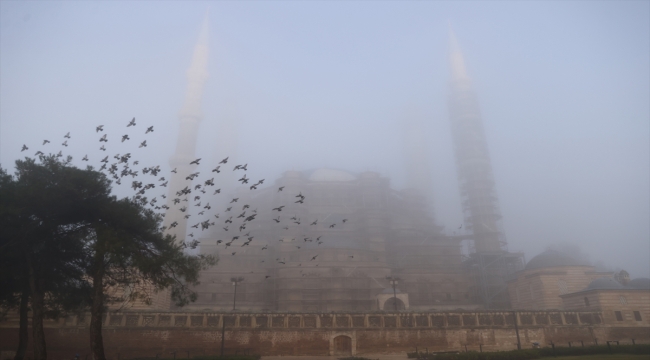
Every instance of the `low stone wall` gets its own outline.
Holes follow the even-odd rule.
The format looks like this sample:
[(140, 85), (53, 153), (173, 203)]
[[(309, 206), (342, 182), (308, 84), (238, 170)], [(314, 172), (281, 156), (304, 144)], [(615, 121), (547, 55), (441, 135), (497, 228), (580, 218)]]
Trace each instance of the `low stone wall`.
[[(348, 352), (355, 355), (413, 351), (416, 347), (430, 351), (469, 350), (482, 350), (487, 351), (515, 349), (517, 344), (516, 319), (522, 348), (530, 348), (534, 341), (546, 346), (552, 342), (559, 346), (578, 346), (615, 340), (627, 343), (650, 343), (650, 327), (646, 324), (618, 326), (603, 323), (601, 312), (519, 312), (369, 313), (303, 314), (281, 313), (169, 313), (135, 312), (111, 313), (106, 315), (103, 334), (107, 356), (112, 359), (123, 359), (141, 356), (186, 358), (201, 355), (219, 354), (222, 328), (225, 322), (225, 353), (253, 353), (265, 355), (332, 355)], [(78, 352), (84, 360), (85, 355), (90, 353), (88, 325), (90, 316), (80, 316), (46, 322), (46, 339), (50, 359), (71, 358)], [(0, 350), (4, 357), (17, 346), (18, 317), (10, 317), (0, 323)]]

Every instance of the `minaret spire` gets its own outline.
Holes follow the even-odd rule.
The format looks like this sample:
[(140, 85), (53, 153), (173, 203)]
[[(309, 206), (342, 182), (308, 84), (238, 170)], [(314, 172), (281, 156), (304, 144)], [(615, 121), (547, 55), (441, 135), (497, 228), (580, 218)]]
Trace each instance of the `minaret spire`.
[[(173, 199), (178, 197), (177, 192), (191, 185), (191, 181), (186, 178), (195, 170), (196, 166), (189, 163), (195, 160), (195, 151), (199, 124), (203, 116), (201, 106), (204, 84), (208, 77), (207, 67), (208, 59), (208, 37), (209, 33), (208, 18), (208, 12), (206, 12), (197, 42), (195, 46), (190, 66), (187, 71), (187, 88), (184, 103), (179, 114), (180, 124), (175, 154), (170, 158), (170, 166), (177, 172), (172, 172), (167, 200), (169, 209), (165, 216), (164, 223), (169, 234), (176, 235), (178, 241), (184, 241), (188, 221), (184, 218), (185, 213), (178, 210), (179, 206), (173, 203)], [(170, 227), (175, 222), (176, 226)]]
[(463, 56), (455, 36), (450, 26), (450, 43), (449, 56), (451, 75), (449, 104), (450, 116), (456, 161), (466, 225), (473, 232), (476, 252), (485, 253), (502, 252), (501, 246), (505, 245), (501, 231), (500, 216), (489, 154), (486, 139), (480, 114), (478, 102), (465, 67)]

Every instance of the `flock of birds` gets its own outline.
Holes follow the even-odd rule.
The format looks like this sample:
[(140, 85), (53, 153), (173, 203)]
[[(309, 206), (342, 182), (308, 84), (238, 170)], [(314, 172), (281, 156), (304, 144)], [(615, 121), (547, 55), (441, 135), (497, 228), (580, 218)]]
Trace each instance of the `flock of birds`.
[[(223, 245), (227, 249), (235, 244), (239, 240), (243, 241), (240, 247), (250, 246), (254, 238), (247, 229), (258, 217), (258, 209), (251, 209), (250, 204), (244, 204), (240, 209), (237, 204), (241, 197), (233, 197), (230, 201), (216, 200), (226, 206), (222, 214), (211, 212), (210, 198), (219, 195), (222, 189), (216, 187), (214, 175), (209, 179), (200, 180), (200, 172), (193, 172), (184, 178), (185, 187), (149, 198), (150, 193), (156, 192), (155, 188), (167, 188), (170, 180), (159, 175), (162, 171), (160, 165), (140, 167), (141, 160), (128, 152), (111, 155), (99, 156), (98, 170), (113, 180), (116, 185), (131, 182), (130, 187), (134, 192), (132, 198), (143, 206), (147, 206), (172, 220), (168, 225), (162, 227), (161, 231), (169, 231), (179, 225), (180, 217), (188, 221), (192, 217), (190, 205), (198, 210), (196, 217), (205, 216), (189, 228), (205, 231), (221, 222), (218, 233), (235, 232), (236, 234), (226, 240), (218, 239), (215, 245)], [(270, 219), (285, 230), (289, 230), (289, 225), (299, 225), (303, 223), (301, 219), (295, 215), (289, 218), (290, 223), (283, 223), (280, 214), (287, 205), (272, 207), (270, 211), (279, 215)], [(233, 172), (243, 172), (243, 176), (237, 180), (242, 185), (247, 185), (251, 192), (264, 184), (265, 178), (249, 185), (250, 180), (246, 174), (248, 164), (234, 165)], [(302, 235), (303, 245), (293, 245), (299, 250), (307, 243), (315, 242), (318, 246), (323, 244), (322, 235), (314, 238)], [(191, 231), (187, 236), (193, 239), (182, 243), (184, 248), (196, 249), (200, 242)], [(109, 137), (105, 132), (99, 139), (100, 151), (107, 152)], [(219, 174), (229, 161), (229, 156), (218, 163), (211, 173)], [(132, 140), (138, 134), (128, 133), (118, 137), (119, 145)], [(292, 198), (294, 204), (303, 205), (307, 197), (300, 192)], [(63, 137), (62, 147), (67, 148), (71, 135), (68, 131)], [(126, 128), (136, 127), (136, 119), (134, 118), (126, 124)], [(142, 139), (137, 149), (147, 148), (147, 139)], [(34, 153), (36, 157), (45, 156), (46, 147)], [(189, 162), (189, 166), (200, 165), (201, 157)], [(147, 126), (144, 135), (154, 132), (154, 126)], [(50, 153), (59, 158), (65, 157), (61, 148), (56, 154)], [(95, 128), (96, 133), (104, 132), (104, 125), (100, 125)], [(277, 258), (276, 263), (286, 265), (286, 259)], [(81, 160), (90, 164), (90, 159), (86, 153)], [(291, 242), (296, 241), (295, 237), (291, 239), (281, 238), (281, 242)], [(325, 228), (335, 228), (338, 223), (328, 223)], [(317, 226), (319, 219), (308, 222), (310, 226)], [(178, 168), (171, 170), (172, 176), (178, 176)], [(43, 148), (52, 142), (46, 139), (42, 143)], [(20, 152), (30, 150), (25, 143)], [(286, 186), (279, 186), (276, 192), (282, 192)], [(316, 261), (319, 255), (315, 254), (309, 261)], [(71, 162), (73, 157), (66, 155), (67, 162)], [(269, 245), (264, 245), (260, 250), (267, 250)], [(345, 224), (349, 219), (343, 219), (340, 224)], [(238, 251), (232, 251), (230, 255), (235, 256)]]

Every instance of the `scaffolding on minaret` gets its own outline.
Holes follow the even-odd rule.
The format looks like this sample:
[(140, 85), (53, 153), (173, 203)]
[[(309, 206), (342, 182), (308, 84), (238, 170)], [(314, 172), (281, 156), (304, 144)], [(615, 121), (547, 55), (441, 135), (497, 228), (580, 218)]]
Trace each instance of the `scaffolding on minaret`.
[(190, 66), (187, 71), (187, 88), (184, 103), (179, 115), (180, 123), (175, 153), (169, 160), (172, 170), (167, 198), (167, 205), (170, 209), (165, 213), (164, 225), (168, 234), (175, 235), (178, 242), (184, 242), (187, 229), (187, 219), (182, 211), (173, 202), (175, 198), (186, 199), (187, 195), (178, 195), (179, 191), (191, 187), (192, 182), (189, 177), (197, 166), (190, 163), (196, 159), (195, 153), (199, 124), (203, 116), (201, 106), (204, 84), (208, 77), (207, 67), (208, 57), (208, 14), (206, 13), (194, 51)]
[(509, 308), (509, 302), (505, 280), (509, 275), (523, 266), (522, 254), (508, 252), (506, 240), (502, 229), (501, 218), (486, 138), (480, 114), (478, 102), (465, 66), (464, 59), (457, 41), (450, 28), (450, 51), (449, 56), (451, 72), (449, 107), (452, 132), (465, 227), (472, 232), (474, 247), (473, 251), (466, 263), (474, 277), (476, 300), (482, 302), (485, 308)]

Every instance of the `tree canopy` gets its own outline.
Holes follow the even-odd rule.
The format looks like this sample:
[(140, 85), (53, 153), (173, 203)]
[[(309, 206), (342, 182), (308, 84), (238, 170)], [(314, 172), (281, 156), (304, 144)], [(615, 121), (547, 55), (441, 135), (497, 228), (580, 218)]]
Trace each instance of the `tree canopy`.
[[(47, 356), (43, 331), (43, 318), (78, 309), (91, 308), (91, 345), (94, 359), (104, 359), (101, 332), (102, 315), (107, 304), (119, 300), (137, 300), (149, 304), (153, 292), (171, 288), (171, 297), (179, 307), (196, 299), (191, 286), (197, 284), (200, 270), (215, 263), (212, 256), (191, 256), (184, 253), (185, 246), (176, 242), (174, 237), (164, 234), (161, 227), (162, 217), (149, 209), (137, 198), (118, 199), (111, 194), (111, 181), (103, 174), (91, 168), (81, 169), (71, 165), (71, 158), (62, 160), (55, 156), (40, 156), (38, 161), (28, 158), (16, 162), (16, 170), (13, 176), (0, 168), (0, 301), (3, 305), (13, 307), (21, 305), (21, 336), (19, 348), (26, 346), (26, 311), (22, 311), (28, 297), (32, 310), (32, 323), (35, 359), (44, 360)], [(129, 289), (120, 293), (121, 297), (109, 296), (109, 289)]]

